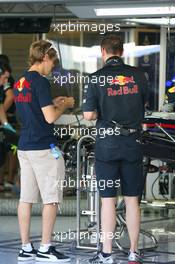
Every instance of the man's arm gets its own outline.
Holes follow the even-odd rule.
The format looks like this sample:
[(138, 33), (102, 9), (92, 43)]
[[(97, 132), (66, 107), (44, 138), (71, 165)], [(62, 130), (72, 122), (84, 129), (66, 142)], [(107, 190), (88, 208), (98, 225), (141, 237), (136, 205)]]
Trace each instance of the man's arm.
[(51, 87), (49, 82), (46, 78), (42, 78), (40, 81), (40, 85), (38, 87), (38, 98), (41, 110), (42, 110), (45, 120), (50, 124), (54, 123), (63, 113), (66, 109), (71, 108), (73, 108), (75, 102), (73, 97), (58, 97), (53, 100), (52, 101), (51, 92)]
[(14, 133), (16, 133), (16, 130), (8, 123), (6, 115), (4, 109), (3, 104), (0, 104), (0, 123), (2, 123), (2, 126), (3, 128), (8, 130)]
[(7, 120), (6, 115), (4, 109), (3, 104), (0, 104), (0, 121), (2, 124), (7, 123)]
[(92, 111), (94, 112), (83, 112), (83, 116), (85, 120), (92, 121), (97, 119), (98, 115), (96, 111)]
[(4, 111), (7, 112), (9, 108), (10, 108), (13, 103), (13, 90), (12, 89), (8, 89), (5, 94), (6, 94), (5, 100), (3, 104), (4, 108)]
[(71, 108), (73, 108), (75, 102), (73, 97), (68, 97), (64, 99), (62, 99), (59, 103), (58, 102), (56, 107), (53, 105), (49, 105), (41, 108), (44, 115), (45, 119), (49, 124), (53, 123), (64, 113), (66, 109)]
[(1, 123), (3, 128), (9, 130), (14, 133), (16, 133), (16, 130), (8, 123), (5, 111), (4, 110), (2, 95), (2, 90), (0, 90), (0, 123)]

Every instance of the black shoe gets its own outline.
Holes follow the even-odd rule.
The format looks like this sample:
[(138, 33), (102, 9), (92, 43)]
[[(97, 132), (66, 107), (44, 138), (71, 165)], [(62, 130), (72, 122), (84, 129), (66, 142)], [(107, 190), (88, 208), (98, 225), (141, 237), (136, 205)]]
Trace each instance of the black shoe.
[(37, 252), (34, 248), (33, 244), (31, 244), (32, 248), (33, 249), (29, 252), (25, 251), (26, 250), (21, 249), (18, 256), (18, 261), (23, 261), (34, 260), (37, 254)]
[(39, 249), (37, 252), (36, 261), (50, 262), (61, 263), (67, 262), (71, 260), (70, 258), (61, 253), (57, 251), (56, 251), (54, 246), (50, 246), (47, 252), (43, 252), (45, 253), (39, 251)]

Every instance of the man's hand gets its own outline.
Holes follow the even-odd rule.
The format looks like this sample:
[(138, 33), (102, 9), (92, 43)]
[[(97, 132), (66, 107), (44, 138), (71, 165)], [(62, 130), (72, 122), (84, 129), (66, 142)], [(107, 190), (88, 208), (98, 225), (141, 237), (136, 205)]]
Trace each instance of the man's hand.
[(55, 98), (54, 97), (53, 102), (54, 106), (58, 107), (60, 104), (60, 103), (64, 102), (65, 98), (68, 98), (64, 96), (60, 96)]
[(67, 97), (59, 96), (61, 97), (57, 97), (53, 99), (53, 101), (54, 105), (58, 108), (64, 108), (65, 110), (69, 108), (73, 108), (75, 103), (75, 101), (73, 97)]
[(59, 109), (63, 109), (64, 112), (66, 109), (73, 108), (75, 103), (75, 101), (73, 97), (64, 97), (64, 99), (60, 99), (59, 102), (56, 107)]
[(6, 129), (14, 133), (16, 133), (16, 130), (11, 126), (12, 125), (8, 123), (4, 123), (2, 127), (5, 129)]
[(66, 109), (73, 108), (75, 103), (75, 99), (72, 97), (69, 97), (65, 98), (65, 99), (63, 103), (65, 104)]
[[(42, 111), (44, 115), (46, 121), (50, 124), (56, 121), (65, 111), (67, 109), (73, 108), (74, 106), (75, 101), (73, 97), (64, 97), (64, 100), (63, 97), (60, 99), (56, 98), (55, 103), (57, 100), (56, 106), (54, 105), (49, 105), (42, 108)], [(59, 104), (58, 102), (59, 100)]]

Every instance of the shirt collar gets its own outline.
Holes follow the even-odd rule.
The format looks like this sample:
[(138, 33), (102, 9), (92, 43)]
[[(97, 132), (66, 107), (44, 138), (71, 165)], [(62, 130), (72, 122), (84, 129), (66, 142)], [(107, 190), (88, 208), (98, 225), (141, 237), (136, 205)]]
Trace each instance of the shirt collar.
[(113, 56), (109, 58), (106, 60), (105, 66), (110, 66), (108, 65), (113, 66), (120, 66), (124, 64), (123, 60), (119, 57), (117, 56)]

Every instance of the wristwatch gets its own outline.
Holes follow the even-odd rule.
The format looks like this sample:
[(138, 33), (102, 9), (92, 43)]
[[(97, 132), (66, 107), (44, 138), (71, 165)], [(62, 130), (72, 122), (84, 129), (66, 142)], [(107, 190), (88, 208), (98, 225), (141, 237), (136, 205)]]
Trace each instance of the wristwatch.
[(5, 126), (9, 124), (8, 123), (7, 121), (2, 124), (5, 125)]

